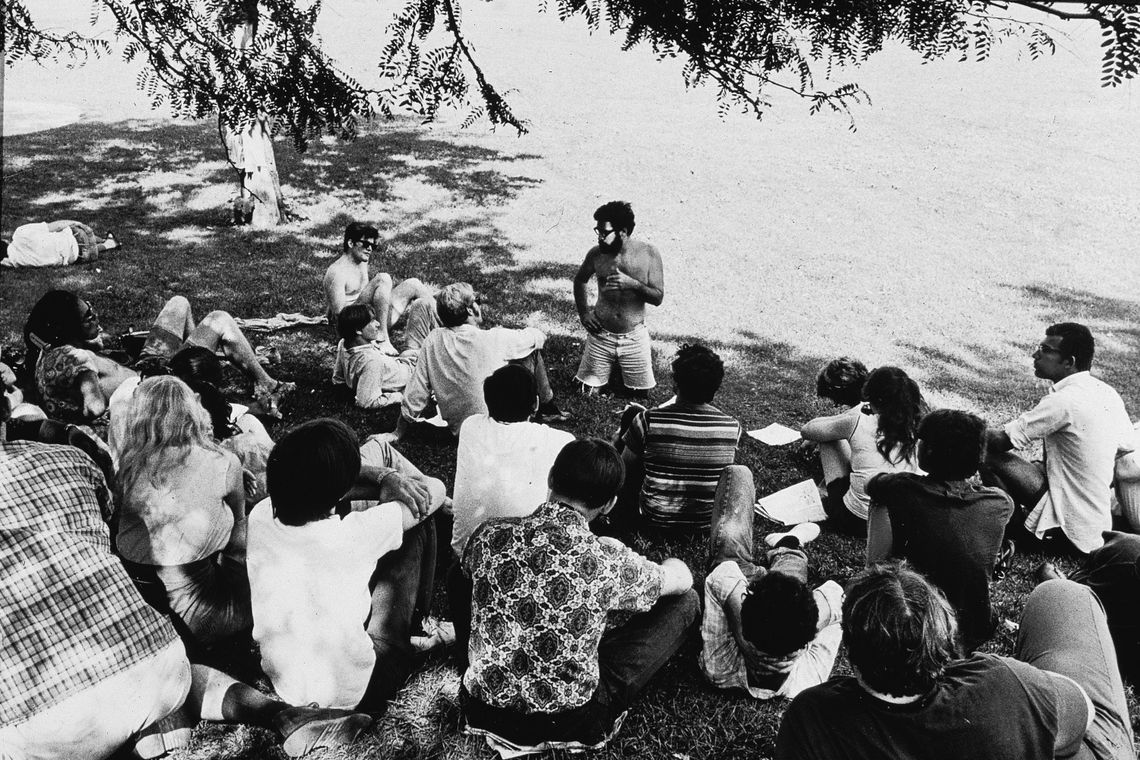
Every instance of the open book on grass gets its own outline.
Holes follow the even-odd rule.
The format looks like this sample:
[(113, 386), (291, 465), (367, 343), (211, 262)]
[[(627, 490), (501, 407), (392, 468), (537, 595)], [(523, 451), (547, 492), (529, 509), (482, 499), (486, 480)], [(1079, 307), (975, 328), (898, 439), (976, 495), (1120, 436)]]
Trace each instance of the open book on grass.
[(817, 486), (812, 480), (808, 479), (783, 489), (760, 499), (755, 506), (756, 513), (771, 520), (787, 525), (793, 525), (805, 522), (817, 522), (825, 520), (827, 516), (824, 510)]

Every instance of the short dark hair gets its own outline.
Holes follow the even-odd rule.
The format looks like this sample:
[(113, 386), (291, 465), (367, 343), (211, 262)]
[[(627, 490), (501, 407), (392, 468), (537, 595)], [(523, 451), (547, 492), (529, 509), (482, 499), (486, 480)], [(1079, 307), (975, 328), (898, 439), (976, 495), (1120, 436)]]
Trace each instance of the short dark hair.
[(628, 202), (615, 200), (604, 204), (595, 210), (593, 217), (597, 223), (609, 222), (615, 230), (632, 233), (635, 226), (635, 217), (631, 206)]
[(360, 472), (361, 461), (357, 436), (344, 422), (330, 418), (307, 421), (291, 430), (273, 448), (267, 462), (267, 488), (275, 517), (285, 525), (300, 526), (326, 517), (352, 486)]
[(443, 287), (435, 297), (437, 313), (444, 327), (455, 327), (463, 324), (467, 321), (469, 314), (468, 308), (475, 302), (475, 293), (473, 287), (467, 282), (456, 282)]
[(548, 485), (551, 491), (559, 495), (582, 501), (591, 510), (601, 508), (618, 493), (625, 476), (625, 467), (621, 457), (611, 443), (594, 438), (576, 440), (566, 444), (555, 459), (548, 477)]
[(955, 612), (940, 590), (904, 562), (875, 565), (860, 572), (848, 584), (842, 609), (842, 628), (849, 659), (864, 682), (875, 691), (894, 696), (911, 696), (928, 692), (935, 684), (949, 663), (960, 656)]
[(525, 367), (515, 364), (507, 364), (497, 370), (485, 379), (483, 385), (483, 392), (489, 415), (497, 421), (507, 423), (526, 421), (533, 413), (538, 395), (536, 382), (532, 373)]
[(1076, 370), (1086, 371), (1091, 368), (1095, 350), (1095, 341), (1089, 328), (1083, 324), (1072, 322), (1064, 322), (1051, 325), (1046, 328), (1045, 334), (1049, 337), (1061, 337), (1059, 349), (1063, 354), (1073, 357)]
[(343, 249), (348, 250), (353, 243), (363, 240), (379, 237), (379, 232), (376, 227), (365, 223), (357, 222), (351, 222), (346, 225), (343, 242)]
[(221, 362), (213, 352), (202, 346), (190, 345), (178, 351), (168, 362), (167, 369), (170, 374), (180, 378), (198, 394), (200, 403), (209, 413), (213, 427), (214, 437), (222, 441), (240, 432), (230, 420), (232, 412), (231, 406), (220, 389), (223, 384), (223, 374)]
[(922, 466), (933, 477), (948, 480), (960, 480), (968, 478), (976, 473), (985, 454), (986, 434), (986, 422), (977, 416), (960, 410), (939, 409), (929, 412), (919, 423), (917, 434), (925, 448)]
[(673, 378), (679, 395), (687, 401), (694, 403), (707, 403), (711, 401), (722, 384), (724, 373), (724, 365), (719, 356), (706, 346), (699, 344), (685, 344), (680, 347), (672, 364)]
[(862, 389), (868, 377), (868, 369), (860, 360), (845, 356), (830, 360), (819, 372), (816, 383), (816, 395), (844, 406), (854, 406), (862, 401)]
[(813, 639), (817, 631), (819, 608), (810, 589), (802, 580), (783, 573), (767, 572), (750, 582), (740, 608), (742, 632), (745, 638), (763, 653), (774, 656), (782, 656), (797, 651)]
[(364, 304), (354, 303), (344, 306), (337, 316), (337, 323), (336, 327), (339, 337), (347, 341), (351, 339), (373, 320), (374, 316), (371, 306)]

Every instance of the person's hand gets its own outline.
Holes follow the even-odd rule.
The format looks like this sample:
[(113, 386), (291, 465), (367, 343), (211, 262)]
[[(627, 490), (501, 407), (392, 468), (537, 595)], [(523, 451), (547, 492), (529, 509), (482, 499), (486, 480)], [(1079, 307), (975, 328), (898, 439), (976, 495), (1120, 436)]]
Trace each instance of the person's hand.
[(405, 505), (410, 511), (421, 519), (427, 517), (431, 511), (431, 497), (428, 489), (422, 482), (396, 472), (392, 472), (383, 478), (380, 489), (381, 501), (398, 501)]
[(254, 473), (247, 469), (243, 469), (242, 476), (247, 508), (258, 503), (268, 496), (266, 489), (262, 487), (260, 481)]
[(17, 378), (15, 372), (6, 364), (0, 362), (0, 384), (2, 384), (4, 389), (9, 391), (15, 388), (17, 384)]
[(606, 290), (622, 290), (633, 289), (641, 285), (642, 283), (619, 269), (607, 276), (603, 282), (602, 287)]
[(780, 657), (771, 656), (761, 652), (748, 642), (744, 642), (740, 648), (744, 659), (747, 671), (755, 676), (768, 676), (786, 674), (790, 671), (793, 664), (800, 652), (796, 652)]
[(590, 334), (599, 334), (603, 329), (600, 321), (592, 308), (589, 312), (580, 315), (580, 321)]

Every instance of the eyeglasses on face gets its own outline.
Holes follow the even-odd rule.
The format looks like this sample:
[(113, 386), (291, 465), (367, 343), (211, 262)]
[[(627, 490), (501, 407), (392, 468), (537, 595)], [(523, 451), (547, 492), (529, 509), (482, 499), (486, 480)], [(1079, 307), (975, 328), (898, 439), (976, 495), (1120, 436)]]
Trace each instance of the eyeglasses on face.
[(603, 239), (616, 232), (616, 230), (612, 228), (607, 228), (599, 226), (594, 228), (593, 228), (595, 232), (599, 238)]
[(377, 244), (375, 241), (365, 240), (360, 241), (360, 243), (363, 248), (368, 251), (372, 251), (377, 248)]

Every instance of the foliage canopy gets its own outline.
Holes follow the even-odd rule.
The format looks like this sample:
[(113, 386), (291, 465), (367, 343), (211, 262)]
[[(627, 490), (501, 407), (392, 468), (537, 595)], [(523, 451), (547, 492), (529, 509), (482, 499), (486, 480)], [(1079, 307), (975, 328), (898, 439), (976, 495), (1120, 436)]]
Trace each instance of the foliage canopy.
[[(525, 132), (525, 124), (480, 67), (471, 42), (463, 30), (461, 0), (407, 0), (388, 27), (375, 86), (365, 86), (348, 76), (322, 49), (313, 29), (322, 7), (319, 0), (92, 0), (92, 21), (109, 12), (128, 59), (143, 55), (148, 63), (137, 82), (157, 106), (167, 101), (177, 114), (196, 118), (217, 113), (221, 127), (238, 130), (264, 114), (301, 149), (318, 135), (354, 136), (360, 118), (404, 110), (432, 120), (442, 107), (466, 109), (465, 127), (481, 118)], [(986, 59), (996, 44), (1011, 41), (1033, 58), (1055, 52), (1054, 30), (1047, 23), (1061, 20), (1098, 25), (1102, 36), (1102, 85), (1115, 86), (1136, 76), (1140, 62), (1140, 8), (1131, 3), (1039, 2), (1031, 0), (599, 0), (539, 0), (540, 10), (556, 12), (562, 20), (583, 17), (591, 29), (622, 37), (624, 49), (647, 44), (657, 56), (681, 59), (687, 86), (715, 86), (722, 112), (737, 108), (760, 117), (771, 104), (769, 93), (784, 89), (807, 100), (812, 113), (825, 108), (850, 115), (850, 106), (869, 97), (856, 82), (818, 85), (836, 67), (863, 63), (890, 42), (899, 42), (925, 58)], [(108, 40), (71, 31), (58, 35), (38, 28), (21, 0), (7, 0), (4, 12), (5, 60), (69, 61), (73, 66), (111, 50)], [(239, 46), (233, 31), (247, 23), (254, 32), (251, 45)]]

